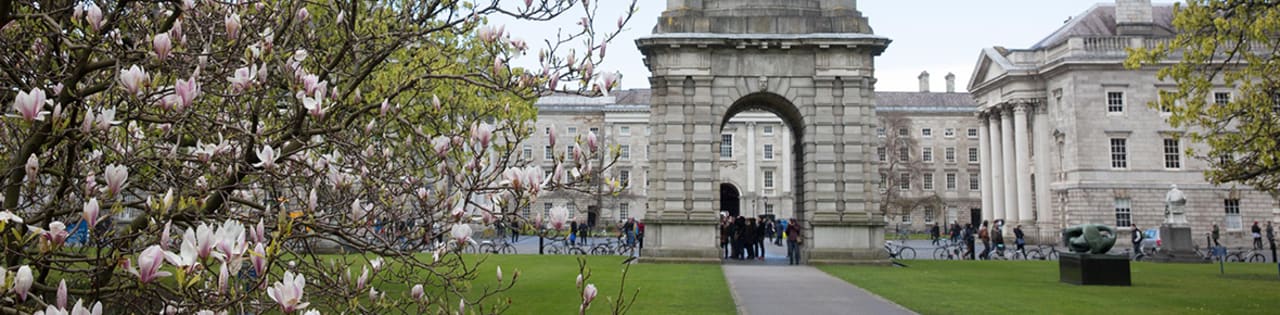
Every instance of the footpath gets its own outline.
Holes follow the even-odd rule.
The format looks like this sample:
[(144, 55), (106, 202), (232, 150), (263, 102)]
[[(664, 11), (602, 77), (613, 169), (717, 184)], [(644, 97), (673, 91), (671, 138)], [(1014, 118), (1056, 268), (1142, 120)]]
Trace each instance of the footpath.
[(916, 314), (909, 310), (860, 288), (825, 273), (811, 266), (778, 266), (730, 263), (722, 266), (739, 313), (744, 315), (757, 314)]

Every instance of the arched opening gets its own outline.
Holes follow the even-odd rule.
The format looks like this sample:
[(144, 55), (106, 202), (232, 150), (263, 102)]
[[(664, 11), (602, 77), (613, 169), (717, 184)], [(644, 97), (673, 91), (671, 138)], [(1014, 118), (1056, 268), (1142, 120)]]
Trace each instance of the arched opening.
[[(726, 257), (750, 261), (752, 256), (769, 263), (782, 264), (787, 262), (786, 240), (781, 239), (783, 228), (782, 220), (800, 223), (801, 231), (808, 231), (804, 209), (804, 120), (798, 108), (788, 100), (778, 94), (759, 92), (742, 97), (726, 108), (720, 121), (714, 156), (716, 177), (722, 189), (719, 202), (721, 213), (728, 214), (731, 219), (722, 221), (721, 235), (729, 240), (725, 250)], [(736, 195), (725, 194), (726, 187), (735, 188)], [(743, 245), (738, 238), (746, 238), (748, 245)], [(755, 244), (754, 252), (750, 244)]]
[(721, 211), (731, 217), (736, 217), (741, 215), (740, 202), (741, 195), (737, 188), (728, 183), (723, 183), (720, 185), (721, 207)]

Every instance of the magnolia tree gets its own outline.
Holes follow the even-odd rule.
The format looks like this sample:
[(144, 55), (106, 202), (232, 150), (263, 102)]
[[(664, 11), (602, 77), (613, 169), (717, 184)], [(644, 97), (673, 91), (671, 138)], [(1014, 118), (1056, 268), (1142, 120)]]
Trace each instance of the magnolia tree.
[[(590, 94), (607, 92), (618, 85), (616, 75), (601, 75), (594, 70), (604, 57), (607, 45), (631, 18), (635, 1), (619, 19), (600, 17), (596, 3), (575, 0), (475, 1), (173, 1), (0, 1), (0, 102), (13, 105), (0, 126), (0, 205), (0, 314), (99, 314), (103, 309), (145, 313), (317, 313), (315, 309), (364, 313), (494, 313), (512, 306), (492, 297), (510, 288), (520, 273), (497, 270), (498, 286), (473, 288), (468, 282), (483, 273), (453, 250), (470, 242), (472, 224), (519, 219), (516, 211), (546, 191), (579, 187), (595, 165), (560, 155), (549, 179), (514, 148), (530, 134), (531, 99), (558, 90)], [(567, 14), (584, 17), (537, 50), (488, 20), (499, 15), (521, 20), (548, 21)], [(540, 69), (512, 68), (507, 62), (523, 55), (540, 60)], [(593, 285), (580, 286), (583, 300), (571, 301), (585, 310), (596, 295)], [(599, 146), (584, 143), (587, 157), (607, 154)], [(344, 248), (348, 255), (319, 255), (325, 248)]]

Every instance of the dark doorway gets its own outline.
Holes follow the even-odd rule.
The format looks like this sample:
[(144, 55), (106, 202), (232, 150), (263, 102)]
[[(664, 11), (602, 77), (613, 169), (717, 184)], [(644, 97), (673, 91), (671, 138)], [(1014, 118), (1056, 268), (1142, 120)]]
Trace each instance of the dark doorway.
[(975, 225), (976, 226), (974, 227), (979, 226), (982, 221), (982, 217), (981, 214), (982, 210), (979, 208), (971, 208), (971, 212), (970, 217), (971, 215), (971, 221), (969, 221)]
[(721, 199), (721, 205), (720, 209), (732, 217), (736, 217), (740, 215), (740, 192), (732, 184), (724, 183), (720, 185)]
[(588, 219), (587, 224), (592, 227), (598, 226), (599, 207), (594, 205), (588, 207)]

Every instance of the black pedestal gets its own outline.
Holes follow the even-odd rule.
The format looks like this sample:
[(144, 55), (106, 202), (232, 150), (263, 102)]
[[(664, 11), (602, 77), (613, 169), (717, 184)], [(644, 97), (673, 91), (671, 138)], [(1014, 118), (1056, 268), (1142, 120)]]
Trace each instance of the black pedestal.
[(1061, 253), (1059, 261), (1060, 269), (1060, 282), (1081, 285), (1098, 285), (1131, 286), (1130, 262), (1128, 257), (1123, 255), (1101, 255), (1066, 253)]

